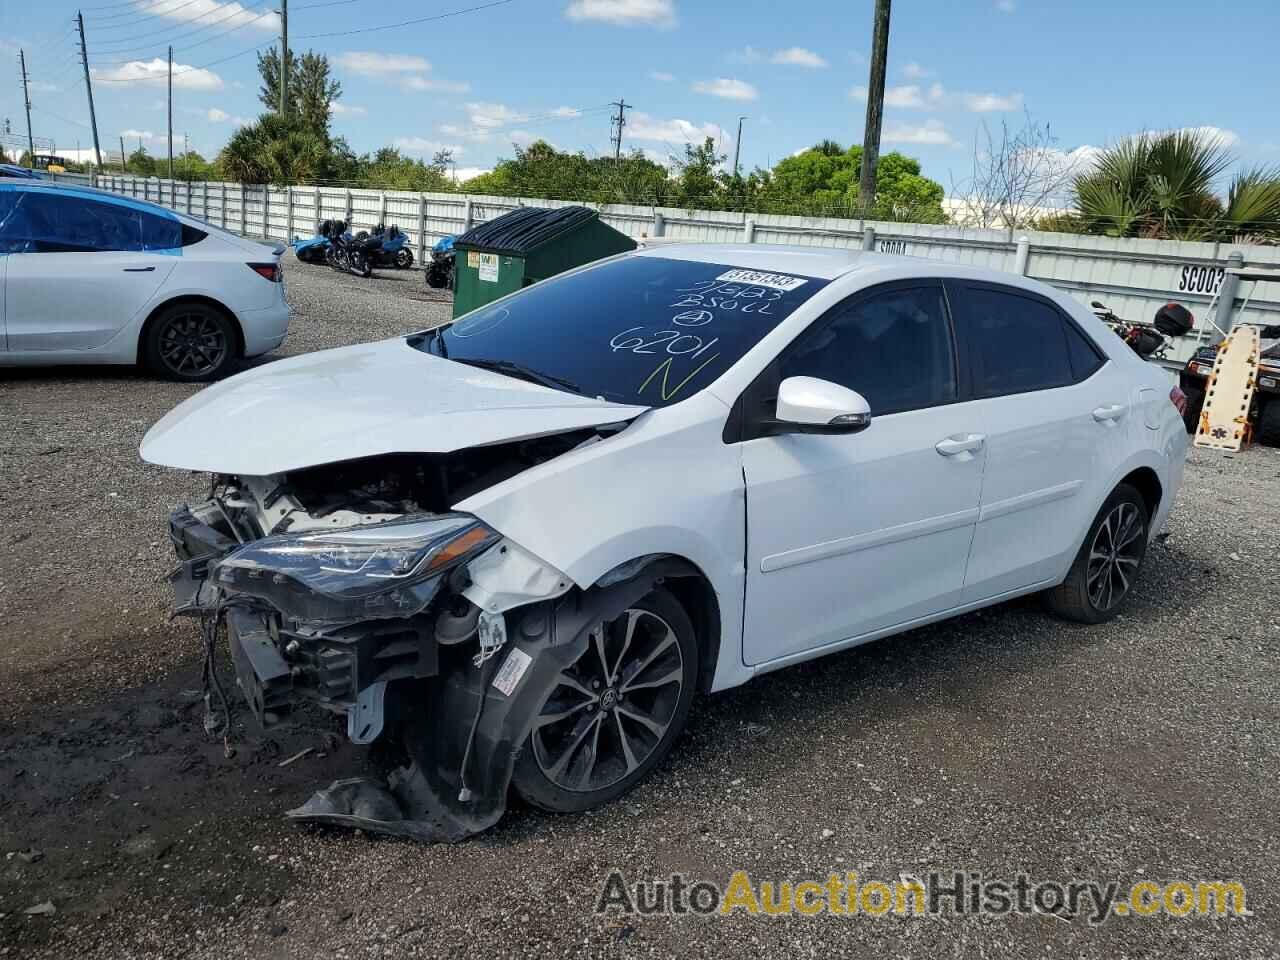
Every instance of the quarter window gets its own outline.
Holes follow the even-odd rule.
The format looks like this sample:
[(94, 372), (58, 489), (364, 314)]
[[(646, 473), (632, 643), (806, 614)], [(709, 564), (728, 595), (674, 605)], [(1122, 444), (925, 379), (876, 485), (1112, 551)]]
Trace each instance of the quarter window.
[(807, 329), (780, 357), (778, 382), (791, 376), (811, 376), (837, 383), (863, 394), (875, 416), (947, 403), (957, 399), (956, 365), (941, 285), (886, 290), (845, 303)]
[(982, 287), (949, 286), (952, 295), (952, 307), (969, 346), (974, 394), (979, 397), (991, 397), (1059, 387), (1074, 382), (1064, 320), (1057, 310), (1042, 301), (1010, 292)]

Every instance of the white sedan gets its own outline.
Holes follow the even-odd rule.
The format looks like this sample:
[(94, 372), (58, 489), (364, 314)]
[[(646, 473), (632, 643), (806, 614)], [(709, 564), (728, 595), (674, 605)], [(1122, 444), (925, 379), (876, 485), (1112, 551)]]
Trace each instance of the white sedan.
[(246, 240), (163, 207), (91, 189), (41, 181), (0, 178), (0, 365), (82, 363), (134, 364), (140, 362), (159, 375), (190, 382), (214, 379), (227, 373), (238, 358), (255, 356), (279, 347), (286, 335), (289, 316), (279, 260), (284, 248)]
[(416, 836), (454, 838), (487, 827), (502, 814), (509, 784), (531, 803), (556, 811), (581, 811), (618, 797), (651, 772), (679, 735), (694, 695), (739, 686), (753, 676), (1028, 593), (1042, 593), (1051, 611), (1090, 624), (1113, 618), (1138, 578), (1150, 535), (1163, 527), (1180, 486), (1186, 446), (1181, 393), (1076, 301), (1036, 281), (980, 269), (864, 252), (692, 244), (626, 254), (531, 286), (431, 332), (288, 359), (208, 387), (155, 424), (140, 447), (146, 461), (216, 474), (215, 498), (174, 512), (170, 530), (184, 566), (175, 581), (182, 612), (227, 621), (239, 684), (262, 720), (303, 699), (345, 713), (352, 740), (400, 739), (413, 763), (390, 781), (341, 780), (292, 815)]

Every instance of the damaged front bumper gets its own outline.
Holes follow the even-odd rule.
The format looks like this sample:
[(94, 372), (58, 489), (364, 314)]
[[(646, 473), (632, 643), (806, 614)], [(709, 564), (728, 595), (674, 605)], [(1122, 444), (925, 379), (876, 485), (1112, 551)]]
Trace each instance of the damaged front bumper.
[[(296, 703), (309, 702), (345, 715), (350, 739), (362, 745), (384, 735), (400, 740), (411, 762), (384, 782), (362, 778), (337, 781), (288, 814), (292, 819), (350, 826), (424, 840), (455, 841), (493, 825), (503, 813), (514, 762), (560, 672), (585, 651), (588, 631), (602, 613), (600, 590), (566, 596), (571, 586), (565, 577), (470, 517), (437, 516), (316, 533), (249, 539), (255, 531), (221, 498), (173, 511), (169, 530), (180, 564), (171, 577), (178, 613), (224, 622), (237, 682), (254, 716), (266, 727)], [(371, 547), (385, 534), (393, 542), (439, 527), (440, 538), (418, 537), (411, 573), (396, 548)], [(605, 607), (630, 590), (606, 590)], [(319, 557), (301, 556), (320, 542)]]

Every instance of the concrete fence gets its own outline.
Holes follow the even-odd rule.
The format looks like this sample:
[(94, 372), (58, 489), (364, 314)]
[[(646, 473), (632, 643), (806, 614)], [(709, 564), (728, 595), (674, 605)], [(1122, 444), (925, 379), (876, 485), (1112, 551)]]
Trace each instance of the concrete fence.
[[(1184, 360), (1202, 342), (1214, 339), (1211, 319), (1226, 327), (1231, 320), (1280, 324), (1280, 282), (1237, 282), (1226, 268), (1243, 265), (1280, 270), (1280, 247), (1198, 242), (1114, 238), (1053, 233), (1007, 231), (836, 218), (677, 209), (625, 204), (597, 205), (604, 221), (632, 237), (662, 237), (695, 242), (743, 242), (868, 249), (948, 262), (965, 263), (1026, 275), (1064, 290), (1085, 303), (1100, 299), (1127, 320), (1150, 320), (1159, 307), (1172, 299), (1194, 312), (1198, 329), (1172, 346), (1170, 360)], [(278, 187), (217, 182), (191, 182), (108, 175), (59, 175), (57, 179), (94, 184), (102, 189), (169, 207), (246, 236), (285, 241), (313, 234), (319, 220), (346, 219), (354, 232), (378, 223), (395, 224), (408, 235), (420, 262), (435, 241), (522, 206), (559, 207), (568, 202), (494, 197), (309, 186)]]

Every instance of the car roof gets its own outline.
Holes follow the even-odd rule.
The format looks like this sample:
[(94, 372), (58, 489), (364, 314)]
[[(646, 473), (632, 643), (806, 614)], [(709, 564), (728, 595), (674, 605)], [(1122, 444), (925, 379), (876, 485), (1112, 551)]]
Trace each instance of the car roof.
[(995, 283), (1024, 289), (1062, 301), (1059, 292), (1039, 281), (1020, 275), (978, 266), (946, 262), (919, 257), (853, 249), (747, 243), (665, 243), (637, 250), (633, 255), (685, 260), (737, 267), (764, 272), (792, 274), (830, 280), (847, 277), (855, 283), (862, 279), (868, 284), (891, 280), (921, 278), (949, 278)]

